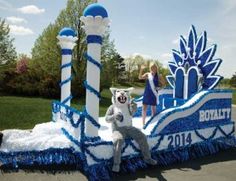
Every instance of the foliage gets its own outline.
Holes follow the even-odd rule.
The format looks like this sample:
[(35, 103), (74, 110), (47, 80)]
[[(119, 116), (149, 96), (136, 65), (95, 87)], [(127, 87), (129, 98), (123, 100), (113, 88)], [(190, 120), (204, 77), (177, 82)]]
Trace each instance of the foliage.
[(21, 54), (18, 59), (16, 66), (16, 72), (19, 73), (23, 73), (27, 71), (28, 67), (28, 63), (30, 59), (31, 58), (27, 57), (27, 55)]
[(114, 79), (114, 82), (117, 83), (121, 83), (125, 78), (125, 67), (124, 58), (122, 57), (118, 54), (116, 54), (113, 59), (114, 63), (114, 77), (113, 75)]
[[(86, 37), (79, 20), (86, 6), (91, 3), (96, 2), (96, 0), (69, 0), (65, 9), (62, 10), (56, 19), (55, 22), (48, 25), (37, 39), (32, 50), (32, 58), (30, 59), (26, 56), (21, 55), (15, 67), (8, 68), (4, 70), (0, 80), (1, 85), (5, 85), (2, 88), (5, 92), (20, 95), (41, 96), (51, 98), (59, 98), (60, 94), (60, 89), (59, 84), (61, 77), (60, 73), (61, 59), (61, 52), (60, 48), (57, 44), (58, 40), (56, 38), (60, 30), (64, 27), (72, 27), (76, 32), (78, 40), (76, 43), (77, 45), (74, 49), (72, 57), (72, 86), (71, 88), (73, 97), (83, 97), (85, 94), (85, 89), (83, 83), (86, 77), (86, 61), (84, 56), (87, 46), (86, 41)], [(101, 62), (103, 66), (101, 73), (100, 87), (101, 92), (104, 88), (108, 88), (113, 85), (120, 85), (129, 82), (134, 84), (135, 81), (139, 81), (138, 76), (139, 66), (145, 62), (152, 61), (153, 60), (144, 60), (142, 56), (133, 57), (130, 61), (124, 60), (115, 48), (114, 41), (110, 41), (110, 32), (108, 29), (103, 38), (103, 43), (101, 53)], [(160, 69), (162, 72), (162, 66), (160, 63)], [(128, 66), (130, 69), (126, 70)]]
[[(56, 37), (59, 31), (59, 27), (50, 24), (43, 32), (36, 41), (34, 46), (32, 50), (32, 59), (29, 63), (29, 75), (34, 74), (36, 77), (35, 81), (36, 81), (39, 88), (38, 95), (46, 97), (51, 97), (49, 96), (53, 93), (49, 92), (52, 90), (54, 92), (59, 88), (58, 84), (60, 79), (60, 63), (61, 59), (60, 50), (58, 46), (57, 45), (57, 41)], [(54, 93), (53, 98), (54, 97), (58, 97), (59, 95), (59, 90), (57, 94)], [(50, 85), (50, 89), (46, 86)]]
[(28, 96), (38, 95), (38, 89), (39, 84), (37, 83), (37, 79), (33, 76), (27, 71), (23, 73), (17, 73), (15, 70), (15, 68), (12, 68), (4, 72), (4, 76), (3, 80), (4, 84), (2, 88), (4, 92), (9, 93), (7, 94), (24, 95), (30, 95)]
[(126, 71), (126, 77), (129, 82), (133, 82), (138, 80), (138, 76), (140, 67), (142, 64), (146, 64), (147, 62), (147, 60), (146, 60), (141, 56), (138, 55), (134, 57), (132, 56), (128, 57), (125, 59)]
[(1, 91), (6, 90), (6, 92), (10, 92), (9, 91), (5, 89), (5, 87), (6, 83), (10, 80), (6, 78), (7, 74), (10, 72), (15, 72), (16, 63), (15, 62), (13, 63), (8, 64), (0, 65), (0, 92), (3, 92)]
[[(86, 68), (86, 61), (84, 57), (85, 52), (87, 47), (86, 41), (86, 37), (79, 19), (82, 15), (83, 11), (87, 5), (91, 3), (96, 2), (95, 0), (69, 0), (65, 9), (61, 11), (56, 20), (55, 23), (49, 25), (39, 37), (36, 41), (34, 46), (32, 50), (32, 61), (30, 64), (30, 69), (34, 69), (39, 77), (40, 82), (47, 82), (52, 79), (57, 83), (52, 89), (56, 90), (60, 89), (58, 85), (60, 81), (60, 73), (61, 57), (60, 48), (57, 44), (58, 41), (56, 37), (59, 31), (64, 27), (71, 27), (77, 32), (77, 36), (78, 40), (76, 43), (77, 45), (74, 49), (72, 59), (72, 74), (73, 78), (72, 83), (72, 95), (77, 97), (78, 96), (82, 96), (85, 94), (85, 90), (83, 86), (83, 81), (85, 80)], [(112, 81), (112, 77), (106, 76), (113, 71), (113, 67), (112, 59), (117, 55), (116, 51), (114, 47), (114, 42), (110, 41), (109, 32), (108, 30), (104, 37), (102, 49), (102, 57), (103, 71), (101, 77), (101, 87), (107, 87), (111, 85)], [(38, 92), (43, 96), (47, 96), (50, 94), (45, 92)], [(44, 84), (40, 84), (43, 86), (48, 86), (48, 83)]]
[(219, 84), (219, 88), (220, 87), (226, 88), (230, 86), (230, 79), (229, 78), (225, 78), (221, 80)]
[(149, 66), (151, 62), (155, 62), (158, 66), (159, 68), (159, 72), (164, 78), (169, 72), (169, 70), (162, 65), (158, 60), (150, 59), (146, 59), (139, 55), (138, 55), (134, 57), (133, 56), (127, 57), (125, 60), (126, 74), (126, 78), (128, 81), (133, 83), (136, 82), (141, 81), (138, 78), (139, 73), (141, 65), (145, 65), (147, 67), (144, 70), (144, 72), (148, 72), (149, 70)]
[(101, 83), (101, 90), (103, 90), (103, 88), (107, 88), (111, 86), (113, 81), (114, 65), (114, 57), (117, 55), (114, 43), (114, 41), (109, 42), (110, 37), (110, 33), (111, 32), (107, 31), (104, 36), (103, 39), (103, 43), (101, 51), (101, 59), (102, 67), (100, 85)]
[(54, 98), (58, 97), (59, 93), (60, 93), (59, 90), (53, 88), (56, 86), (57, 82), (49, 75), (44, 79), (40, 79), (37, 68), (33, 68), (29, 69), (28, 66), (31, 62), (31, 59), (25, 55), (19, 55), (19, 57), (17, 63), (9, 68), (2, 72), (1, 87), (1, 91), (8, 93), (6, 94), (22, 95), (26, 95), (30, 96), (41, 95), (45, 97), (50, 97)]
[(236, 71), (230, 80), (229, 83), (231, 87), (236, 87)]
[[(111, 44), (112, 46), (107, 47), (105, 43), (105, 46), (102, 48), (105, 50), (102, 55), (103, 55), (102, 63), (103, 67), (101, 74), (101, 90), (104, 88), (108, 88), (113, 85), (119, 83), (124, 79), (125, 71), (125, 67), (124, 58), (119, 54), (115, 51), (113, 42), (111, 42)], [(105, 49), (106, 48), (108, 49)]]
[(14, 62), (16, 59), (16, 55), (15, 46), (14, 48), (13, 43), (14, 39), (10, 38), (9, 31), (10, 33), (10, 30), (9, 26), (5, 23), (5, 20), (2, 20), (0, 17), (0, 56), (0, 67), (2, 63), (3, 64), (8, 64)]

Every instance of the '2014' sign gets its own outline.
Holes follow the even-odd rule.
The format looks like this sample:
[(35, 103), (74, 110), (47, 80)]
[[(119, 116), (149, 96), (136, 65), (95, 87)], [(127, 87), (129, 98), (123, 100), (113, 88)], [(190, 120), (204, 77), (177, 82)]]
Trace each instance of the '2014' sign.
[(168, 148), (175, 148), (184, 146), (189, 145), (190, 145), (192, 141), (191, 134), (192, 133), (180, 133), (182, 134), (177, 134), (168, 136), (168, 142), (169, 140)]

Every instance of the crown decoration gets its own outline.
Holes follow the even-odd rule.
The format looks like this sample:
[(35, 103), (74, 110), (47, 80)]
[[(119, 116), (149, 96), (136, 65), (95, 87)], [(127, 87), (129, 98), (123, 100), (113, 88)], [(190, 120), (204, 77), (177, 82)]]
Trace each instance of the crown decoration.
[(215, 74), (219, 67), (222, 61), (221, 59), (213, 59), (216, 51), (216, 43), (207, 48), (207, 34), (205, 30), (198, 38), (194, 25), (191, 25), (189, 33), (186, 39), (180, 35), (179, 44), (180, 51), (174, 50), (173, 48), (172, 52), (174, 60), (168, 63), (171, 75), (169, 75), (166, 77), (168, 81), (172, 88), (175, 88), (176, 76), (176, 70), (181, 67), (185, 69), (185, 73), (192, 67), (196, 67), (198, 71), (201, 76), (200, 81), (198, 81), (198, 91), (202, 89), (213, 89), (219, 82), (223, 77)]

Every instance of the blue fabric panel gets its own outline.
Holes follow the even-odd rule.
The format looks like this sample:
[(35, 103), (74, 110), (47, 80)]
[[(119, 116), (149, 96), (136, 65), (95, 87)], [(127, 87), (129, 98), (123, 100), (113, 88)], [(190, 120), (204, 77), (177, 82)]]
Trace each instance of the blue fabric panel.
[(184, 73), (182, 69), (177, 69), (176, 74), (176, 78), (175, 93), (175, 97), (178, 98), (183, 98), (184, 84)]
[(195, 69), (191, 69), (188, 74), (188, 98), (190, 98), (193, 94), (197, 93), (198, 89), (198, 77), (197, 70)]
[(192, 114), (186, 117), (184, 117), (177, 119), (173, 121), (164, 128), (161, 132), (161, 134), (166, 134), (189, 130), (198, 129), (214, 126), (222, 125), (227, 124), (231, 122), (231, 115), (228, 117), (226, 117), (226, 114), (224, 119), (219, 119), (206, 121), (200, 122), (200, 115), (199, 111), (202, 110), (209, 110), (216, 109), (218, 110), (224, 108), (231, 108), (231, 99), (214, 99), (208, 101), (203, 105), (196, 111)]

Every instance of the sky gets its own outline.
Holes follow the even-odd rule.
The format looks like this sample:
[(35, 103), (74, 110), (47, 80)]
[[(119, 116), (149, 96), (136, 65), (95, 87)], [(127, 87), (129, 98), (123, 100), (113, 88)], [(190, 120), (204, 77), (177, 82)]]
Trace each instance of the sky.
[[(205, 29), (208, 34), (208, 47), (212, 44), (217, 44), (217, 49), (215, 57), (224, 59), (217, 73), (224, 76), (226, 78), (230, 78), (236, 71), (236, 62), (235, 58), (236, 46), (236, 0), (165, 0), (99, 0), (98, 2), (104, 6), (108, 10), (108, 15), (111, 21), (110, 27), (111, 31), (111, 39), (114, 40), (117, 51), (124, 57), (136, 55), (141, 55), (147, 58), (158, 59), (166, 67), (167, 62), (172, 60), (171, 50), (174, 49), (178, 50), (178, 39), (180, 35), (187, 36), (190, 26), (194, 25), (199, 36)], [(18, 53), (24, 53), (29, 55), (36, 39), (49, 24), (54, 22), (60, 11), (66, 7), (66, 0), (0, 0), (0, 17), (5, 19), (9, 25), (11, 30), (11, 37), (15, 38), (14, 44)]]

